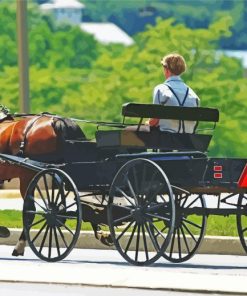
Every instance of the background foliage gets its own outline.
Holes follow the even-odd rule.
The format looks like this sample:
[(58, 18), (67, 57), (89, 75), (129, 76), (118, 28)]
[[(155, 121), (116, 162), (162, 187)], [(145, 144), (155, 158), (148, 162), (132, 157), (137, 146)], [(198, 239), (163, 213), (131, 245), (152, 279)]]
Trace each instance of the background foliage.
[[(155, 24), (146, 26), (144, 31), (135, 35), (135, 44), (127, 48), (120, 45), (101, 45), (91, 36), (75, 27), (71, 27), (67, 25), (59, 26), (48, 17), (42, 17), (37, 7), (33, 4), (29, 9), (30, 93), (32, 112), (47, 111), (71, 117), (99, 120), (120, 121), (121, 105), (127, 102), (139, 102), (148, 103), (152, 102), (152, 91), (154, 86), (164, 80), (160, 63), (161, 57), (166, 53), (176, 51), (185, 56), (188, 66), (188, 70), (182, 78), (200, 95), (202, 106), (218, 107), (221, 113), (220, 121), (215, 132), (214, 139), (210, 147), (210, 154), (216, 156), (231, 156), (246, 157), (247, 122), (246, 117), (247, 99), (246, 101), (247, 86), (243, 68), (239, 60), (221, 55), (216, 51), (221, 41), (231, 37), (234, 20), (231, 16), (221, 16), (211, 21), (207, 28), (192, 28), (175, 18), (166, 19), (158, 18)], [(15, 10), (15, 5), (0, 3), (0, 57), (1, 61), (0, 66), (0, 103), (8, 106), (12, 112), (18, 111), (18, 79)], [(93, 138), (95, 128), (94, 124), (82, 126), (89, 138)], [(138, 3), (143, 1), (130, 1), (127, 3)], [(110, 7), (111, 1), (107, 1)]]
[(174, 0), (136, 0), (138, 1), (127, 0), (123, 1), (119, 0), (79, 0), (86, 5), (84, 19), (90, 21), (110, 21), (115, 23), (125, 30), (128, 34), (132, 35), (145, 30), (146, 24), (155, 24), (157, 16), (164, 19), (171, 18), (175, 18), (175, 23), (182, 23), (191, 29), (202, 28), (208, 28), (211, 23), (216, 21), (224, 15), (230, 15), (233, 21), (233, 25), (231, 29), (232, 34), (230, 38), (221, 38), (219, 44), (221, 48), (240, 49), (246, 49), (247, 45), (247, 0)]

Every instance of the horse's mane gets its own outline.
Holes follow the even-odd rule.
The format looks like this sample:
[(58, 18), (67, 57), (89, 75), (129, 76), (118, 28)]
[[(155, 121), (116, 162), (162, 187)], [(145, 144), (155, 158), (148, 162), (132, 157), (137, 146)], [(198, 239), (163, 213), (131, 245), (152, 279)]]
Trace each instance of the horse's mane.
[(65, 140), (86, 140), (86, 136), (78, 125), (70, 119), (57, 116), (53, 118), (53, 126), (54, 130), (58, 136)]

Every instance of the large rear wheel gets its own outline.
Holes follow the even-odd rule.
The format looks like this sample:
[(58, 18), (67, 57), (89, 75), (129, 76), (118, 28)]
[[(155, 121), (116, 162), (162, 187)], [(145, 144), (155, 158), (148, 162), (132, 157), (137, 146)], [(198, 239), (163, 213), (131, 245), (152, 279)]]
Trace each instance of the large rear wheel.
[(161, 168), (155, 163), (146, 159), (135, 159), (129, 161), (120, 168), (113, 181), (110, 189), (108, 211), (108, 222), (110, 229), (112, 238), (116, 248), (125, 260), (135, 265), (148, 265), (155, 262), (164, 252), (169, 243), (174, 228), (175, 216), (175, 211), (173, 193), (167, 177)]
[(238, 201), (238, 208), (239, 212), (237, 215), (237, 227), (240, 240), (241, 244), (247, 254), (247, 194), (241, 193), (243, 194), (239, 194)]
[[(206, 227), (207, 216), (200, 211), (206, 207), (204, 197), (202, 194), (193, 194), (193, 195), (185, 191), (179, 194), (177, 192), (175, 195), (175, 203), (176, 213), (175, 226), (170, 243), (163, 256), (168, 260), (172, 262), (177, 263), (183, 262), (189, 260), (193, 256), (200, 246), (203, 239), (205, 233)], [(197, 208), (201, 213), (197, 216)]]

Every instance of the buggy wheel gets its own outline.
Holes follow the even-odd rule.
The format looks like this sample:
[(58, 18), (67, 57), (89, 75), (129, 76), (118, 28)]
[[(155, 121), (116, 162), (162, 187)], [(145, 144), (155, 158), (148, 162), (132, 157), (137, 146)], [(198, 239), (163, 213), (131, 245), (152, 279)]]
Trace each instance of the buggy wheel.
[(113, 181), (109, 193), (108, 216), (108, 223), (113, 241), (116, 248), (125, 260), (135, 265), (148, 265), (153, 263), (163, 255), (164, 251), (168, 245), (173, 231), (175, 219), (175, 209), (172, 190), (169, 182), (164, 172), (158, 165), (151, 161), (146, 159), (135, 159), (129, 161), (120, 168)]
[[(237, 227), (240, 240), (242, 246), (246, 253), (247, 253), (247, 194), (242, 193), (244, 194), (239, 194), (238, 202), (238, 206), (239, 212), (237, 215)], [(240, 212), (241, 210), (242, 212), (242, 213)]]
[(48, 169), (40, 172), (34, 177), (28, 187), (24, 201), (23, 214), (23, 224), (27, 240), (31, 249), (40, 259), (51, 262), (62, 260), (70, 253), (78, 239), (80, 233), (81, 223), (81, 206), (78, 191), (72, 179), (65, 173), (58, 169)]
[(193, 195), (189, 193), (184, 193), (180, 194), (175, 194), (175, 201), (176, 215), (174, 231), (168, 247), (163, 255), (163, 257), (172, 262), (177, 263), (183, 262), (189, 260), (193, 256), (200, 246), (204, 236), (206, 227), (207, 216), (202, 214), (203, 215), (196, 215), (196, 208), (201, 209), (205, 208), (205, 200), (202, 194), (197, 194)]

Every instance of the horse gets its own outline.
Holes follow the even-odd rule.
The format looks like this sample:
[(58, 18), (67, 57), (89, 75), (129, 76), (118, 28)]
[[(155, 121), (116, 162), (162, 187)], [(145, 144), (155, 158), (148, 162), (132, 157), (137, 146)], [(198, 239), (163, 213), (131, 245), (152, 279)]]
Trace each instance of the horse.
[[(36, 159), (44, 157), (53, 161), (61, 161), (62, 155), (61, 148), (64, 140), (86, 140), (86, 136), (78, 125), (70, 119), (47, 113), (43, 113), (35, 115), (31, 115), (13, 116), (5, 106), (0, 105), (0, 153), (3, 153)], [(0, 180), (3, 181), (10, 180), (14, 178), (19, 178), (20, 182), (20, 192), (23, 199), (24, 199), (27, 188), (30, 182), (34, 176), (36, 172), (2, 160), (0, 162)], [(24, 250), (26, 243), (26, 238), (23, 230), (12, 254), (14, 256), (24, 255)], [(108, 243), (108, 241), (100, 231), (97, 225), (91, 222), (96, 238), (100, 239), (103, 243)]]

